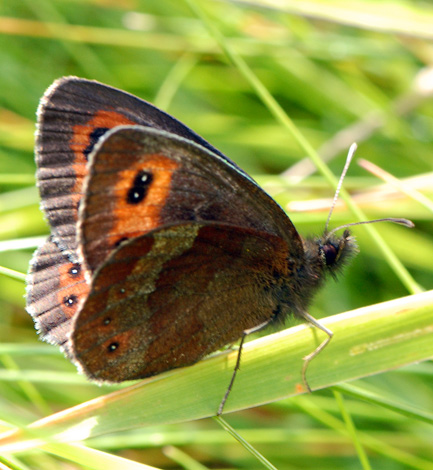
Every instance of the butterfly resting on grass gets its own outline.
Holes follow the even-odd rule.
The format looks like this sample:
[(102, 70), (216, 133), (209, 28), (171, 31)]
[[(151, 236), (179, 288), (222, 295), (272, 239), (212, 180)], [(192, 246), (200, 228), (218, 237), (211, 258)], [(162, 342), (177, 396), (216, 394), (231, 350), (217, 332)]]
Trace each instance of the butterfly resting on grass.
[[(32, 315), (41, 338), (59, 346), (89, 379), (100, 382), (118, 382), (153, 376), (172, 369), (192, 365), (207, 355), (241, 339), (238, 360), (230, 384), (218, 410), (222, 412), (239, 366), (243, 342), (246, 336), (292, 314), (323, 330), (328, 338), (306, 358), (300, 377), (307, 388), (306, 370), (309, 362), (329, 343), (332, 333), (307, 313), (309, 302), (328, 274), (334, 275), (354, 253), (356, 245), (348, 229), (338, 236), (333, 229), (316, 238), (302, 238), (284, 211), (254, 180), (227, 157), (179, 121), (150, 104), (124, 92), (93, 81), (72, 77), (58, 79), (46, 92), (39, 105), (36, 147), (37, 178), (42, 208), (52, 233), (34, 255), (28, 276), (27, 311)], [(396, 219), (398, 223), (410, 224), (403, 219)]]

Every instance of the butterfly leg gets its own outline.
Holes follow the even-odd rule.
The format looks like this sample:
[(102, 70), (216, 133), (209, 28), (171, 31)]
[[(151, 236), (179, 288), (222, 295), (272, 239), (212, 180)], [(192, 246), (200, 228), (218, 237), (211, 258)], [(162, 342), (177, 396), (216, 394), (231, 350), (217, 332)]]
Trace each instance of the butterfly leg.
[(217, 416), (220, 416), (222, 413), (226, 402), (233, 386), (237, 373), (240, 368), (241, 356), (243, 346), (245, 338), (249, 335), (257, 332), (261, 330), (267, 326), (273, 321), (273, 316), (272, 318), (261, 324), (252, 328), (243, 331), (238, 350), (237, 358), (234, 370), (228, 387), (220, 404), (217, 412)]
[(312, 391), (308, 383), (306, 376), (307, 369), (309, 364), (328, 344), (331, 340), (333, 336), (333, 332), (327, 328), (306, 312), (302, 312), (300, 315), (311, 325), (321, 330), (329, 336), (313, 351), (309, 354), (303, 358), (304, 362), (302, 370), (302, 380), (310, 394)]

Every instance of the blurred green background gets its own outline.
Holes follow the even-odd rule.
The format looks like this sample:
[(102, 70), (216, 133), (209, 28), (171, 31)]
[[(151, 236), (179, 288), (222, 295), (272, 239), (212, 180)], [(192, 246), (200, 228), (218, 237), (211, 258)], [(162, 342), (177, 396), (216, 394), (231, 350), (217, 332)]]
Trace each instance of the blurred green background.
[[(304, 152), (258, 96), (237, 67), (229, 61), (207, 29), (184, 1), (174, 0), (2, 0), (0, 10), (0, 265), (25, 274), (37, 238), (48, 233), (39, 205), (34, 179), (33, 139), (37, 102), (54, 79), (68, 74), (95, 79), (123, 89), (156, 104), (192, 128), (248, 171), (286, 209), (301, 234), (322, 233), (333, 191), (322, 175), (311, 169)], [(337, 176), (341, 172), (349, 145), (355, 140), (360, 145), (356, 157), (368, 159), (430, 199), (433, 194), (433, 7), (430, 2), (386, 1), (205, 1), (196, 2), (206, 11), (213, 25), (224, 35), (227, 45), (242, 57)], [(54, 347), (40, 346), (30, 318), (24, 311), (25, 282), (0, 274), (0, 340), (3, 344), (0, 375), (0, 421), (21, 425), (110, 391), (85, 382)], [(314, 417), (314, 406), (340, 418), (332, 393), (325, 391), (306, 398), (311, 409), (296, 398), (229, 416), (230, 423), (279, 469), (363, 469), (350, 439)], [(211, 419), (119, 434), (95, 441), (95, 447), (159, 468), (200, 468), (184, 462), (171, 446), (176, 446), (206, 468), (264, 468)], [(354, 163), (343, 184), (370, 218), (394, 216), (410, 217), (417, 226), (412, 230), (384, 224), (377, 228), (420, 286), (429, 290), (433, 283), (433, 232), (431, 207), (389, 187)], [(367, 449), (372, 468), (385, 469), (433, 468), (432, 423), (394, 413), (375, 405), (347, 399), (356, 427), (383, 443), (382, 450)], [(410, 294), (361, 227), (355, 229), (361, 252), (337, 283), (330, 282), (316, 298), (310, 313), (320, 317)], [(422, 364), (368, 379), (368, 384), (430, 414), (433, 408), (432, 364)], [(44, 453), (21, 455), (16, 468), (86, 468)], [(340, 204), (330, 225), (353, 221), (355, 217)], [(25, 369), (39, 371), (46, 380), (26, 381)], [(7, 354), (11, 342), (27, 353)], [(313, 209), (300, 203), (309, 201)]]

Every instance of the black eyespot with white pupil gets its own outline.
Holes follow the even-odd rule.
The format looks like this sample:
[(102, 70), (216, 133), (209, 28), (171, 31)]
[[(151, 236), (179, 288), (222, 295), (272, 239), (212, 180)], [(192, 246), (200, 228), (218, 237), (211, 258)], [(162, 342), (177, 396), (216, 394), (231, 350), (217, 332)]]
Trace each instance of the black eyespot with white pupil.
[(69, 268), (68, 273), (70, 277), (75, 278), (80, 275), (81, 271), (81, 266), (78, 264), (74, 264)]
[(76, 304), (78, 300), (77, 296), (73, 295), (71, 295), (63, 298), (63, 302), (65, 306), (70, 307), (74, 306)]
[(119, 348), (119, 343), (117, 342), (113, 342), (107, 347), (107, 351), (110, 353), (114, 352), (115, 351)]
[(130, 204), (138, 204), (144, 200), (146, 196), (153, 179), (153, 175), (149, 171), (142, 170), (137, 173), (132, 185), (128, 191), (127, 196), (127, 202)]

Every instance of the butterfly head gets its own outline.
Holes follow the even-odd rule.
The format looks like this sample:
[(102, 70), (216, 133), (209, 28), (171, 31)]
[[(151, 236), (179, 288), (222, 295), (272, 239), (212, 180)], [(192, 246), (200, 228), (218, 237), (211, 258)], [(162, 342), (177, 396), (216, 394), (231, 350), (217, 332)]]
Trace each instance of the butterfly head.
[(357, 252), (357, 246), (354, 238), (351, 234), (349, 230), (345, 230), (341, 236), (336, 236), (334, 232), (325, 233), (323, 236), (316, 240), (319, 259), (324, 271), (334, 276), (344, 267), (347, 263)]

